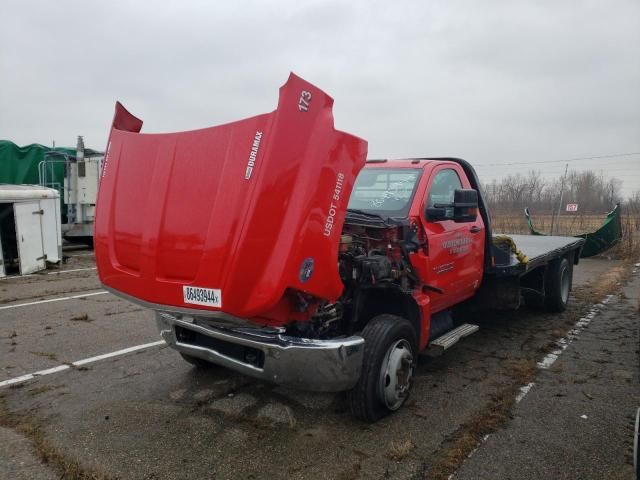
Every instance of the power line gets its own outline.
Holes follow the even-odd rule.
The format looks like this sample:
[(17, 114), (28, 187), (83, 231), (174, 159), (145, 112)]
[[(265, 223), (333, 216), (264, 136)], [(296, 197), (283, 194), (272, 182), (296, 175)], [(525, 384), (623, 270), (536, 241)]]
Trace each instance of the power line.
[[(572, 171), (589, 171), (609, 173), (612, 172), (626, 172), (632, 174), (640, 171), (640, 163), (635, 163), (631, 164), (619, 162), (620, 163), (609, 163), (606, 165), (576, 165), (570, 166)], [(527, 173), (533, 171), (545, 174), (558, 173), (564, 171), (564, 166), (557, 165), (542, 167), (520, 165), (499, 171), (499, 175), (514, 174), (518, 174)], [(495, 167), (488, 167), (480, 166), (476, 169), (486, 175), (496, 174), (499, 170)]]
[[(597, 173), (601, 172), (605, 173), (614, 172), (626, 172), (632, 175), (636, 173), (640, 173), (640, 169), (631, 169), (627, 167), (623, 166), (603, 167), (575, 166), (571, 167), (571, 171), (592, 171)], [(528, 169), (533, 172), (544, 174), (549, 174), (563, 172), (565, 168), (547, 168), (543, 170)], [(500, 175), (505, 175), (512, 172), (499, 172)], [(491, 173), (483, 169), (483, 174), (487, 175)], [(525, 171), (521, 170), (515, 173), (521, 174)]]
[(628, 152), (626, 153), (621, 153), (597, 156), (585, 157), (577, 157), (568, 159), (550, 160), (541, 161), (525, 162), (498, 163), (482, 164), (476, 164), (475, 166), (479, 167), (490, 166), (499, 166), (522, 165), (540, 164), (557, 163), (563, 163), (584, 160), (591, 160), (611, 158), (616, 158), (629, 156), (640, 155), (640, 152)]
[[(639, 160), (635, 158), (627, 158), (616, 157), (612, 158), (597, 159), (600, 161), (596, 164), (587, 164), (588, 160), (584, 160), (585, 164), (574, 165), (572, 168), (590, 168), (594, 168), (601, 164), (613, 164), (617, 165), (631, 162), (633, 166)], [(511, 166), (515, 168), (525, 168), (532, 164), (567, 163), (566, 161), (562, 162), (553, 160), (555, 161), (550, 161), (540, 162), (536, 161), (528, 162), (508, 163), (500, 164), (497, 163), (493, 164), (473, 164), (475, 168), (491, 168), (507, 166)], [(550, 165), (550, 168), (556, 168), (560, 165)]]
[[(517, 162), (497, 163), (478, 163), (472, 162), (472, 164), (475, 168), (486, 167), (519, 166), (524, 166), (536, 164), (563, 163), (579, 161), (610, 159), (612, 160), (617, 158), (635, 156), (640, 155), (640, 152), (627, 152), (623, 153), (619, 153), (595, 156), (583, 157), (577, 157), (565, 159)], [(393, 160), (396, 159), (421, 158), (429, 158), (429, 156), (421, 155), (404, 155), (400, 156), (394, 155), (374, 155), (370, 154), (368, 158), (384, 158)], [(449, 155), (437, 155), (433, 158), (445, 158)]]
[[(591, 172), (595, 174), (603, 174), (610, 177), (616, 176), (612, 172), (618, 172), (618, 176), (623, 171), (623, 179), (640, 176), (640, 171), (634, 172), (628, 172), (628, 170), (622, 169), (592, 170), (594, 169), (571, 169), (570, 167), (569, 172), (582, 173)], [(534, 171), (542, 176), (556, 175), (562, 173), (564, 169), (558, 170)], [(494, 173), (480, 172), (481, 176), (498, 177), (505, 177), (510, 175), (514, 175), (514, 173)], [(528, 172), (525, 173), (521, 172), (516, 172), (515, 175), (526, 176)]]
[[(627, 173), (623, 171), (605, 171), (583, 170), (577, 170), (569, 168), (569, 172), (572, 174), (579, 174), (592, 173), (598, 176), (603, 176), (609, 178), (616, 178), (622, 180), (628, 180), (633, 181), (637, 178), (640, 178), (640, 172), (635, 172)], [(517, 172), (507, 173), (489, 173), (480, 171), (479, 174), (482, 178), (503, 178), (511, 176), (529, 177), (528, 173)], [(541, 177), (548, 178), (561, 175), (564, 170), (554, 170), (556, 171), (534, 172)]]

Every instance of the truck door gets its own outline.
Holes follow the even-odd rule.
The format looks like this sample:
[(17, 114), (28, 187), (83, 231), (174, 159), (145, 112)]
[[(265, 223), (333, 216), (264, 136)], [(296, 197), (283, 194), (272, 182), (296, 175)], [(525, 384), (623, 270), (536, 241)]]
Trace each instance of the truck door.
[(427, 237), (429, 262), (429, 279), (425, 282), (439, 289), (444, 293), (430, 292), (432, 308), (434, 312), (440, 311), (471, 297), (481, 282), (483, 269), (484, 243), (484, 226), (480, 216), (472, 223), (456, 223), (452, 220), (431, 221), (424, 216), (425, 207), (437, 204), (453, 204), (455, 189), (470, 188), (468, 180), (460, 167), (454, 164), (448, 165), (444, 164), (433, 169), (426, 189), (421, 217)]
[(56, 263), (62, 261), (61, 246), (61, 231), (59, 207), (59, 203), (58, 199), (43, 199), (39, 201), (39, 207), (42, 211), (42, 215), (40, 215), (43, 244), (43, 251), (47, 262)]
[(43, 251), (43, 245), (41, 227), (41, 213), (39, 202), (15, 202), (14, 207), (15, 223), (19, 257), (20, 270), (20, 274), (23, 275), (35, 272), (45, 268), (45, 259)]

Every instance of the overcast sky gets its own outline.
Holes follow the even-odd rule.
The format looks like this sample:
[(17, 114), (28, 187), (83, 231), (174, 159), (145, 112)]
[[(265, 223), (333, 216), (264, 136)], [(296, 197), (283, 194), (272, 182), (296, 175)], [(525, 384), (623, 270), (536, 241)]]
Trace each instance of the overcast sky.
[[(565, 164), (535, 162), (640, 152), (640, 4), (639, 0), (581, 1), (352, 1), (225, 1), (120, 2), (2, 0), (0, 8), (0, 137), (20, 144), (37, 143), (75, 146), (76, 135), (84, 135), (87, 146), (104, 150), (116, 99), (145, 121), (145, 132), (177, 131), (210, 126), (269, 111), (275, 107), (279, 88), (291, 70), (334, 96), (336, 127), (369, 140), (370, 157), (395, 157), (424, 155), (449, 155), (465, 157), (477, 166), (484, 180), (539, 167), (547, 176), (560, 177)], [(571, 170), (593, 168), (623, 179), (625, 194), (640, 188), (640, 154), (569, 162)]]

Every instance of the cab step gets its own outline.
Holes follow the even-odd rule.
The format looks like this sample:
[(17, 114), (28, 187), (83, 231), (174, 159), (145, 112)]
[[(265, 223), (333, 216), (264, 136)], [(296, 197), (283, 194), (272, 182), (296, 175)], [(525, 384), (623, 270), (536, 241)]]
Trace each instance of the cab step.
[(426, 352), (429, 356), (438, 356), (454, 345), (461, 339), (478, 331), (479, 327), (478, 325), (468, 324), (462, 324), (430, 342), (429, 347)]

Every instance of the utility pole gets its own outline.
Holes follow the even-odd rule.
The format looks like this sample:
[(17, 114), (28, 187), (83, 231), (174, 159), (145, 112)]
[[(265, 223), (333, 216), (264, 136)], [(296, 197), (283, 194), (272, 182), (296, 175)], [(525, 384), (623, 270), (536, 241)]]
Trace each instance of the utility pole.
[[(568, 162), (565, 167), (565, 171), (562, 179), (559, 204), (557, 216), (559, 220), (559, 217), (561, 212), (563, 199), (564, 188), (568, 169)], [(552, 216), (551, 229), (550, 234), (553, 235), (554, 229), (554, 221), (556, 217), (552, 212)]]

